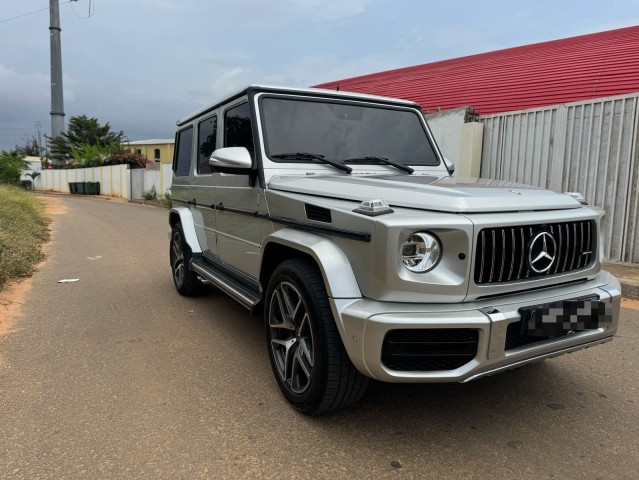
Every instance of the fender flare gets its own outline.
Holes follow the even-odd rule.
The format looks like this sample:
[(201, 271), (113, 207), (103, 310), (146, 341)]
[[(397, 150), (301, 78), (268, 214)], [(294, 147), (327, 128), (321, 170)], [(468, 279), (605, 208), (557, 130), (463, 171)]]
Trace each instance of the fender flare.
[(169, 213), (169, 223), (172, 228), (178, 221), (181, 223), (185, 239), (193, 254), (202, 253), (201, 247), (197, 238), (193, 217), (189, 208), (181, 207), (172, 208)]
[(267, 236), (263, 242), (262, 267), (264, 263), (264, 254), (268, 249), (269, 245), (278, 244), (299, 251), (312, 257), (319, 267), (329, 298), (362, 298), (361, 292), (347, 256), (339, 246), (328, 238), (308, 232), (286, 228), (282, 228)]

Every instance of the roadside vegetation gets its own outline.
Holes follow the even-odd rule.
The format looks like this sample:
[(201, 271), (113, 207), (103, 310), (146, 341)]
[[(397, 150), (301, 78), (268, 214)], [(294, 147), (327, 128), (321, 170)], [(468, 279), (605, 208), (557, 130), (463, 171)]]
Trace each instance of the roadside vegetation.
[(5, 287), (8, 281), (32, 275), (35, 265), (45, 258), (40, 246), (49, 239), (48, 219), (43, 206), (33, 195), (13, 185), (0, 184), (0, 292)]
[(66, 131), (59, 136), (48, 139), (50, 154), (50, 160), (45, 161), (44, 167), (61, 168), (76, 168), (97, 167), (110, 165), (127, 164), (132, 168), (145, 168), (148, 160), (137, 151), (133, 152), (124, 149), (122, 145), (126, 137), (123, 131), (117, 132), (112, 131), (109, 122), (103, 125), (99, 122), (97, 118), (81, 115), (71, 117), (68, 123)]

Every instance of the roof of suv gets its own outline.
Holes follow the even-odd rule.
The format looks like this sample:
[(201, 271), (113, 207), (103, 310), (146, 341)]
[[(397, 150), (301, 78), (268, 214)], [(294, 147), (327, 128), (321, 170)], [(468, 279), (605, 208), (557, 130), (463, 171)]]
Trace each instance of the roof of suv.
[(421, 109), (421, 106), (414, 102), (406, 100), (374, 95), (349, 92), (316, 88), (300, 88), (284, 87), (261, 85), (251, 85), (224, 97), (222, 100), (221, 100), (192, 113), (177, 122), (176, 125), (180, 126), (206, 113), (215, 109), (221, 105), (227, 103), (248, 93), (258, 93), (263, 92), (293, 94), (311, 96), (318, 96), (336, 98), (349, 100), (368, 100), (373, 102), (403, 106), (413, 107)]

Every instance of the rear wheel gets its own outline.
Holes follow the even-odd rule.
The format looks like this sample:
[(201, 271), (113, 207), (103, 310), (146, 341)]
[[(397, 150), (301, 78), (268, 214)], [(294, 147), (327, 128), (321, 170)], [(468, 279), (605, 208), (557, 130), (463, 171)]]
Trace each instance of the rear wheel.
[(175, 287), (179, 293), (185, 296), (195, 296), (200, 295), (207, 291), (209, 286), (204, 284), (198, 279), (197, 275), (191, 268), (192, 253), (184, 239), (184, 233), (180, 222), (177, 222), (172, 228), (171, 234), (170, 251), (170, 260)]
[(268, 353), (276, 380), (283, 394), (294, 407), (306, 414), (318, 414), (345, 407), (354, 403), (365, 393), (369, 379), (360, 374), (351, 362), (344, 348), (331, 311), (322, 277), (315, 264), (307, 259), (291, 259), (279, 265), (272, 276), (267, 290), (265, 310), (265, 323)]

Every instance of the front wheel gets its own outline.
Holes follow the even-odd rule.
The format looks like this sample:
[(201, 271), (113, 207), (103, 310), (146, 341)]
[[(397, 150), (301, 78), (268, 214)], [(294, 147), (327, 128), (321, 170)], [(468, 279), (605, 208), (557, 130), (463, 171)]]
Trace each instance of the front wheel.
[(354, 403), (362, 397), (368, 385), (368, 378), (360, 374), (350, 361), (343, 345), (332, 314), (321, 274), (313, 262), (305, 259), (293, 259), (284, 262), (277, 267), (270, 280), (266, 297), (265, 320), (267, 347), (272, 368), (279, 387), (286, 398), (294, 407), (306, 414), (318, 414), (345, 407)]

